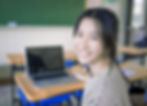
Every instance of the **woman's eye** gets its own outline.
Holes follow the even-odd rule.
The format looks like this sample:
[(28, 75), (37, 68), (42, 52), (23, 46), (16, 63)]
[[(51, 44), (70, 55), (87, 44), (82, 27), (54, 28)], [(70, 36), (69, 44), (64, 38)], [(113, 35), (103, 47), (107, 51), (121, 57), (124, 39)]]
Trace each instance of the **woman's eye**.
[(79, 32), (76, 34), (78, 37), (83, 37), (83, 34)]
[(100, 33), (92, 33), (91, 36), (92, 39), (95, 40), (99, 40), (100, 38)]
[(99, 40), (99, 39), (98, 35), (92, 35), (91, 39), (94, 40)]

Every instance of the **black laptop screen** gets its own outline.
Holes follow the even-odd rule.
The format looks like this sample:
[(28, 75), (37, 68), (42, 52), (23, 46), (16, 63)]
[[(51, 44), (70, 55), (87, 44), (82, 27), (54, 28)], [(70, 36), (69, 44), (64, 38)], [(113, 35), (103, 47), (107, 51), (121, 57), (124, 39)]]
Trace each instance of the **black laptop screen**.
[(63, 56), (62, 49), (61, 47), (35, 47), (33, 48), (27, 48), (27, 62), (30, 75), (31, 74), (39, 74), (51, 72), (55, 72), (63, 70), (64, 68)]

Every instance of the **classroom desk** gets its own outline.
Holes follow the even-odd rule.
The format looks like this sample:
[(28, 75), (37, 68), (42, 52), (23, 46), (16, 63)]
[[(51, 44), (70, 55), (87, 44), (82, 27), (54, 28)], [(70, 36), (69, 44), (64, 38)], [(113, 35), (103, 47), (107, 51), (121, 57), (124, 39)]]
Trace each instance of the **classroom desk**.
[[(32, 83), (24, 72), (16, 72), (14, 78), (16, 83), (22, 90), (26, 96), (29, 101), (36, 101), (45, 98), (53, 96), (67, 92), (71, 92), (77, 90), (82, 89), (84, 85), (84, 82), (80, 81), (72, 83), (59, 85), (54, 86), (50, 86), (42, 88), (36, 88)], [(120, 65), (122, 69), (126, 69), (131, 70), (135, 73), (127, 77), (130, 82), (132, 82), (146, 78), (147, 78), (147, 68), (146, 66), (142, 66), (137, 64), (135, 64), (131, 61), (126, 61), (128, 62), (125, 62)], [(12, 54), (8, 56), (9, 60), (11, 64), (24, 64), (24, 60), (25, 62), (23, 55)], [(77, 66), (72, 67), (67, 70), (71, 73), (74, 71), (80, 71), (84, 70), (81, 66), (77, 65)], [(68, 58), (68, 55), (66, 59), (70, 59), (72, 57), (72, 59), (75, 59), (71, 56), (70, 54)]]
[[(25, 94), (28, 100), (31, 101), (35, 101), (45, 98), (53, 96), (64, 93), (69, 92), (70, 92), (82, 89), (84, 85), (84, 82), (80, 81), (74, 82), (73, 83), (57, 85), (53, 86), (49, 86), (41, 88), (39, 88), (35, 87), (24, 72), (17, 72), (15, 75), (15, 80), (16, 84), (20, 87)], [(135, 73), (133, 75), (129, 76), (127, 76), (128, 80), (131, 82), (142, 79), (147, 78), (147, 67), (143, 67), (135, 65), (131, 62), (126, 62), (121, 64), (122, 69), (126, 69), (133, 70)], [(68, 72), (76, 71), (80, 71), (84, 69), (82, 67), (77, 65), (78, 66), (74, 66), (68, 70), (70, 71)]]
[(119, 48), (118, 46), (118, 51), (124, 53), (134, 55), (138, 55), (147, 54), (147, 48), (139, 48), (131, 46), (120, 46)]
[(140, 64), (133, 62), (135, 61), (128, 61), (121, 63), (120, 66), (122, 70), (127, 70), (125, 69), (132, 71), (133, 73), (134, 74), (130, 75), (127, 77), (129, 82), (133, 82), (139, 80), (141, 80), (147, 78), (147, 66), (142, 65), (138, 65)]
[(32, 82), (31, 82), (27, 76), (24, 72), (17, 72), (14, 77), (16, 83), (21, 89), (24, 93), (28, 100), (29, 101), (36, 101), (47, 98), (57, 95), (65, 93), (74, 91), (79, 90), (83, 88), (84, 82), (80, 81), (70, 83), (66, 84), (61, 84), (52, 86), (48, 86), (40, 88), (35, 87)]
[[(7, 55), (6, 56), (8, 60), (8, 62), (10, 65), (11, 72), (9, 73), (11, 73), (11, 77), (13, 78), (15, 72), (19, 70), (23, 70), (25, 61), (24, 54), (22, 53), (11, 53)], [(73, 55), (72, 50), (65, 50), (64, 53), (64, 59), (69, 60), (74, 60), (76, 58), (74, 54)], [(15, 88), (14, 84), (15, 86), (13, 79), (12, 78), (11, 84), (12, 84), (11, 89), (12, 103), (13, 105), (15, 101), (15, 92), (16, 92)], [(16, 81), (14, 82), (18, 82), (18, 85), (22, 90), (23, 88), (22, 92), (23, 90), (24, 94), (27, 88), (25, 88), (22, 86), (21, 86), (21, 82), (20, 85), (19, 84), (20, 81)], [(36, 96), (37, 94), (38, 93), (38, 89), (37, 91), (33, 89), (32, 91), (33, 92), (28, 94), (34, 94), (35, 91)], [(39, 96), (37, 96), (34, 98), (32, 100), (36, 100), (38, 97)], [(29, 96), (27, 96), (27, 99), (30, 100), (31, 100), (31, 99), (29, 99)], [(22, 76), (23, 79), (25, 76), (24, 74), (24, 77)], [(42, 95), (44, 94), (40, 94), (38, 95)], [(68, 89), (70, 90), (74, 89), (72, 88), (73, 89)], [(20, 75), (22, 74), (17, 74)], [(56, 90), (55, 88), (54, 90)], [(19, 77), (18, 78), (19, 80)], [(21, 77), (20, 78), (21, 80)], [(52, 91), (52, 88), (51, 89)]]

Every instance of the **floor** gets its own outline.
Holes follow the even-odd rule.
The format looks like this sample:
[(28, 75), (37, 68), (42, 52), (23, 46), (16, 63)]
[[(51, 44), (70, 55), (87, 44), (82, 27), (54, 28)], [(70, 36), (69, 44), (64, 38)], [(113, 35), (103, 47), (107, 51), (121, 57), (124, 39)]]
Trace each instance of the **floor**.
[(4, 86), (0, 86), (0, 106), (11, 106), (11, 94), (10, 96), (11, 92), (10, 94), (11, 90), (10, 92), (11, 88), (10, 90), (10, 85), (2, 85)]

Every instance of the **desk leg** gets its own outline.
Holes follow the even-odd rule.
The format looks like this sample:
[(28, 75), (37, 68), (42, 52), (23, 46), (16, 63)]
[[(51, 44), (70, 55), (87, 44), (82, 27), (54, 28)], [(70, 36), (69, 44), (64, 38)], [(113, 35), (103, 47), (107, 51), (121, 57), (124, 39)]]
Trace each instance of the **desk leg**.
[(69, 101), (67, 102), (71, 105), (68, 106), (80, 106), (80, 102), (77, 97), (76, 97), (74, 92), (71, 92), (71, 97)]
[(21, 105), (19, 100), (18, 99), (17, 97), (16, 99), (16, 90), (15, 86), (16, 88), (14, 80), (14, 74), (16, 70), (18, 70), (17, 66), (13, 65), (10, 66), (11, 69), (10, 69), (11, 83), (11, 106), (15, 106), (16, 102), (20, 105)]
[(12, 106), (15, 106), (16, 100), (18, 104), (19, 103), (21, 106), (19, 99), (18, 101), (18, 97), (17, 100), (15, 96), (16, 96), (16, 91), (14, 79), (14, 73), (19, 70), (23, 70), (25, 68), (22, 66), (12, 65), (10, 66), (10, 70), (11, 84), (11, 102)]
[(140, 63), (141, 65), (145, 65), (146, 57), (146, 55), (142, 55), (141, 57), (140, 55)]
[(12, 106), (16, 105), (15, 104), (14, 100), (15, 94), (15, 89), (13, 77), (15, 69), (15, 66), (14, 65), (10, 66), (11, 69), (10, 70), (11, 82), (11, 102)]

